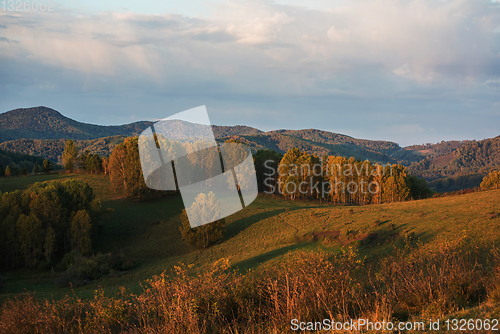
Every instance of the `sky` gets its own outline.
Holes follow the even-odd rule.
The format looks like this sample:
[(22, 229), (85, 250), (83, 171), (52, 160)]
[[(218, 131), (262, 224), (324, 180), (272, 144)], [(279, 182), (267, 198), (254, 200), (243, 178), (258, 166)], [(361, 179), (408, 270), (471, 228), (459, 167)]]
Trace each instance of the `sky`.
[(43, 105), (57, 110), (66, 116), (82, 122), (106, 125), (124, 124), (140, 120), (156, 120), (205, 104), (213, 125), (249, 125), (263, 130), (315, 128), (367, 139), (395, 141), (402, 146), (450, 140), (481, 139), (500, 136), (500, 1), (482, 0), (372, 0), (328, 1), (316, 0), (246, 1), (160, 0), (138, 1), (50, 0), (52, 12), (38, 10), (16, 11), (0, 2), (0, 112)]

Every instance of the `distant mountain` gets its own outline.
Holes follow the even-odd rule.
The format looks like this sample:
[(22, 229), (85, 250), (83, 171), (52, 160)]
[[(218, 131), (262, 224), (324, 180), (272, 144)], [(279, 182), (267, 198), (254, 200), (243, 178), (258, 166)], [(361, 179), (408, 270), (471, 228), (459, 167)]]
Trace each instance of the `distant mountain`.
[(426, 155), (417, 162), (413, 162), (409, 167), (410, 172), (431, 181), (430, 185), (437, 191), (452, 191), (475, 187), (479, 186), (483, 177), (492, 170), (500, 170), (500, 136), (496, 137), (479, 141), (452, 142), (449, 146), (452, 145), (458, 147), (450, 153), (442, 147), (446, 147), (445, 142), (440, 143), (441, 147), (441, 152), (430, 144)]
[(13, 110), (0, 114), (0, 142), (19, 139), (75, 139), (79, 140), (94, 139), (104, 137), (120, 135), (125, 136), (131, 136), (139, 134), (153, 122), (144, 121), (118, 126), (104, 126), (82, 123), (66, 117), (54, 109), (41, 106), (32, 108), (22, 108)]
[[(36, 108), (16, 109), (0, 115), (0, 149), (46, 157), (57, 161), (64, 148), (64, 139), (80, 140), (77, 144), (81, 150), (88, 149), (93, 153), (108, 155), (114, 146), (124, 139), (115, 136), (125, 137), (138, 135), (154, 122), (143, 121), (119, 126), (101, 126), (78, 122), (64, 116), (57, 111), (46, 107), (34, 107)], [(297, 147), (311, 154), (322, 155), (339, 155), (348, 157), (352, 156), (363, 160), (367, 159), (378, 162), (397, 162), (390, 155), (402, 150), (396, 143), (385, 141), (376, 141), (352, 138), (348, 136), (314, 129), (300, 130), (279, 130), (266, 132), (247, 126), (217, 126), (212, 126), (216, 138), (220, 142), (230, 138), (234, 138), (246, 143), (254, 150), (263, 149), (270, 149), (283, 153), (292, 148)]]
[(473, 142), (469, 140), (465, 140), (463, 141), (441, 141), (440, 143), (432, 144), (414, 145), (405, 147), (401, 150), (392, 155), (392, 157), (407, 164), (411, 164), (413, 162), (418, 162), (426, 158), (429, 160), (435, 160), (436, 165), (446, 165), (453, 157), (453, 152), (459, 148)]
[(393, 163), (397, 161), (389, 155), (401, 149), (398, 144), (392, 142), (358, 139), (343, 135), (314, 129), (308, 129), (306, 130), (280, 130), (265, 132), (253, 135), (246, 135), (246, 134), (223, 137), (219, 138), (219, 142), (231, 138), (236, 139), (248, 145), (255, 151), (261, 149), (270, 149), (281, 153), (285, 153), (290, 149), (296, 147), (303, 151), (320, 156), (325, 155), (334, 155), (348, 157), (353, 156), (358, 159), (385, 163), (389, 162)]

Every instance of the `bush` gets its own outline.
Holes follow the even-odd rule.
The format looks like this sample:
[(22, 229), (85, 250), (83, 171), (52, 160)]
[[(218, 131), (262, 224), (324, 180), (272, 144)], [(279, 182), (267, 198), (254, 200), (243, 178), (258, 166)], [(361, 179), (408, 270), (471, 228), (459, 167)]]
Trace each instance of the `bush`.
[(89, 257), (79, 255), (75, 250), (66, 254), (61, 262), (57, 265), (56, 269), (63, 272), (56, 278), (56, 284), (62, 287), (73, 286), (79, 286), (83, 285), (89, 281), (95, 280), (107, 275), (130, 269), (133, 265), (133, 261), (122, 254), (114, 255), (110, 253), (106, 254), (99, 253), (96, 255)]
[(221, 219), (204, 225), (193, 228), (191, 228), (187, 215), (186, 210), (183, 210), (181, 218), (182, 218), (182, 225), (180, 229), (183, 240), (190, 245), (194, 245), (200, 248), (205, 248), (214, 243), (222, 239), (223, 239), (225, 231), (225, 219)]

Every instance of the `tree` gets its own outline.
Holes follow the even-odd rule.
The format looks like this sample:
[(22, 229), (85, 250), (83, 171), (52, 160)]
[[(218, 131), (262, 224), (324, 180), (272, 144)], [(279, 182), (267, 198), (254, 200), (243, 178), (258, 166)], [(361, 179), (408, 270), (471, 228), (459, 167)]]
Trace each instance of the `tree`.
[(78, 154), (78, 149), (76, 145), (73, 140), (70, 139), (66, 141), (66, 142), (63, 154), (62, 155), (62, 159), (64, 166), (64, 168), (68, 171), (72, 171), (74, 167), (74, 161)]
[(73, 250), (85, 254), (91, 252), (91, 238), (95, 233), (95, 227), (102, 211), (99, 202), (95, 197), (92, 189), (88, 184), (73, 180), (62, 182), (52, 182), (36, 183), (26, 190), (0, 194), (0, 265), (7, 267), (13, 267), (23, 264), (27, 266), (34, 266), (38, 262), (44, 259), (48, 261), (62, 257), (64, 253)]
[(284, 155), (280, 162), (278, 170), (279, 178), (278, 189), (285, 197), (289, 197), (292, 201), (297, 197), (319, 197), (320, 195), (319, 189), (316, 189), (315, 184), (322, 181), (322, 168), (320, 159), (314, 155), (310, 155), (306, 152), (302, 152), (297, 148), (292, 148)]
[(33, 174), (37, 174), (41, 171), (40, 170), (39, 166), (37, 162), (35, 162), (35, 164), (33, 168)]
[(106, 156), (104, 157), (103, 157), (101, 162), (102, 166), (102, 169), (105, 175), (108, 175), (109, 173), (109, 160)]
[(53, 167), (50, 161), (46, 159), (43, 161), (42, 168), (44, 173), (48, 173), (53, 170)]
[(33, 214), (28, 215), (22, 214), (17, 221), (17, 229), (20, 246), (21, 251), (24, 256), (26, 266), (32, 267), (36, 264), (37, 260), (42, 252), (43, 246), (43, 240), (41, 237), (43, 232), (42, 225), (41, 221)]
[(5, 175), (6, 177), (10, 177), (12, 175), (11, 171), (10, 166), (7, 166), (5, 170)]
[(488, 175), (484, 177), (480, 185), (480, 188), (484, 190), (489, 189), (496, 188), (497, 190), (500, 186), (500, 171), (493, 171), (488, 174)]
[(72, 249), (76, 250), (80, 254), (85, 255), (91, 253), (91, 238), (92, 226), (91, 219), (88, 212), (85, 210), (78, 210), (71, 220), (71, 241)]
[(92, 173), (97, 173), (101, 171), (102, 171), (102, 160), (98, 154), (92, 154), (87, 160), (86, 166), (86, 170), (91, 172)]
[(2, 164), (0, 164), (0, 177), (5, 175), (5, 171)]
[(22, 175), (27, 176), (29, 173), (27, 166), (24, 166), (22, 170)]
[(44, 248), (45, 257), (48, 263), (50, 261), (53, 253), (55, 249), (56, 237), (55, 230), (51, 227), (53, 226), (49, 225), (46, 232)]
[(418, 178), (418, 177), (414, 175), (410, 175), (406, 178), (406, 182), (410, 192), (410, 197), (414, 200), (427, 198), (431, 195), (432, 191), (428, 188), (426, 180), (422, 178)]
[(283, 156), (275, 151), (265, 149), (267, 150), (259, 150), (253, 155), (256, 172), (258, 188), (260, 192), (272, 193), (276, 193), (277, 189), (278, 175), (277, 173), (278, 165), (281, 160)]
[[(187, 243), (202, 248), (206, 248), (211, 244), (223, 238), (225, 230), (225, 219), (220, 219), (216, 221), (193, 228), (191, 228), (186, 210), (184, 209), (181, 216), (182, 222), (180, 229), (183, 240)], [(218, 217), (219, 211), (218, 201), (212, 191), (207, 195), (201, 193), (196, 198), (189, 211), (194, 215), (199, 216), (194, 218), (196, 220), (201, 217), (209, 217), (208, 220), (212, 217)]]
[(108, 165), (112, 189), (116, 192), (121, 193), (128, 197), (136, 197), (140, 192), (144, 192), (148, 189), (145, 185), (140, 162), (137, 137), (128, 138), (122, 143), (116, 146), (110, 156)]

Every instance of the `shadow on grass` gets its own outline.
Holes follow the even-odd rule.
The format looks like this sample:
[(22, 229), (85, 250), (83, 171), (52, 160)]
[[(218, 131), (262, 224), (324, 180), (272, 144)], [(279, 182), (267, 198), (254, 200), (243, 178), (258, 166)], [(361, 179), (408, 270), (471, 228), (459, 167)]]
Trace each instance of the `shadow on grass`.
[(262, 212), (246, 217), (237, 220), (230, 224), (226, 226), (226, 238), (229, 239), (237, 235), (255, 223), (260, 221), (280, 214), (287, 211), (285, 208), (281, 209)]
[(189, 248), (182, 242), (179, 229), (180, 221), (175, 217), (180, 215), (183, 206), (181, 196), (165, 196), (167, 197), (154, 198), (138, 202), (123, 199), (104, 201), (101, 207), (114, 209), (114, 211), (101, 219), (99, 232), (95, 238), (94, 249), (103, 253), (111, 252), (116, 253), (123, 251), (127, 254), (132, 253), (135, 258), (142, 254), (146, 258), (151, 258), (181, 255), (189, 252)]
[(239, 262), (233, 265), (231, 269), (236, 269), (242, 272), (255, 267), (258, 265), (285, 254), (291, 251), (313, 245), (313, 242), (301, 242), (273, 250), (250, 258)]

